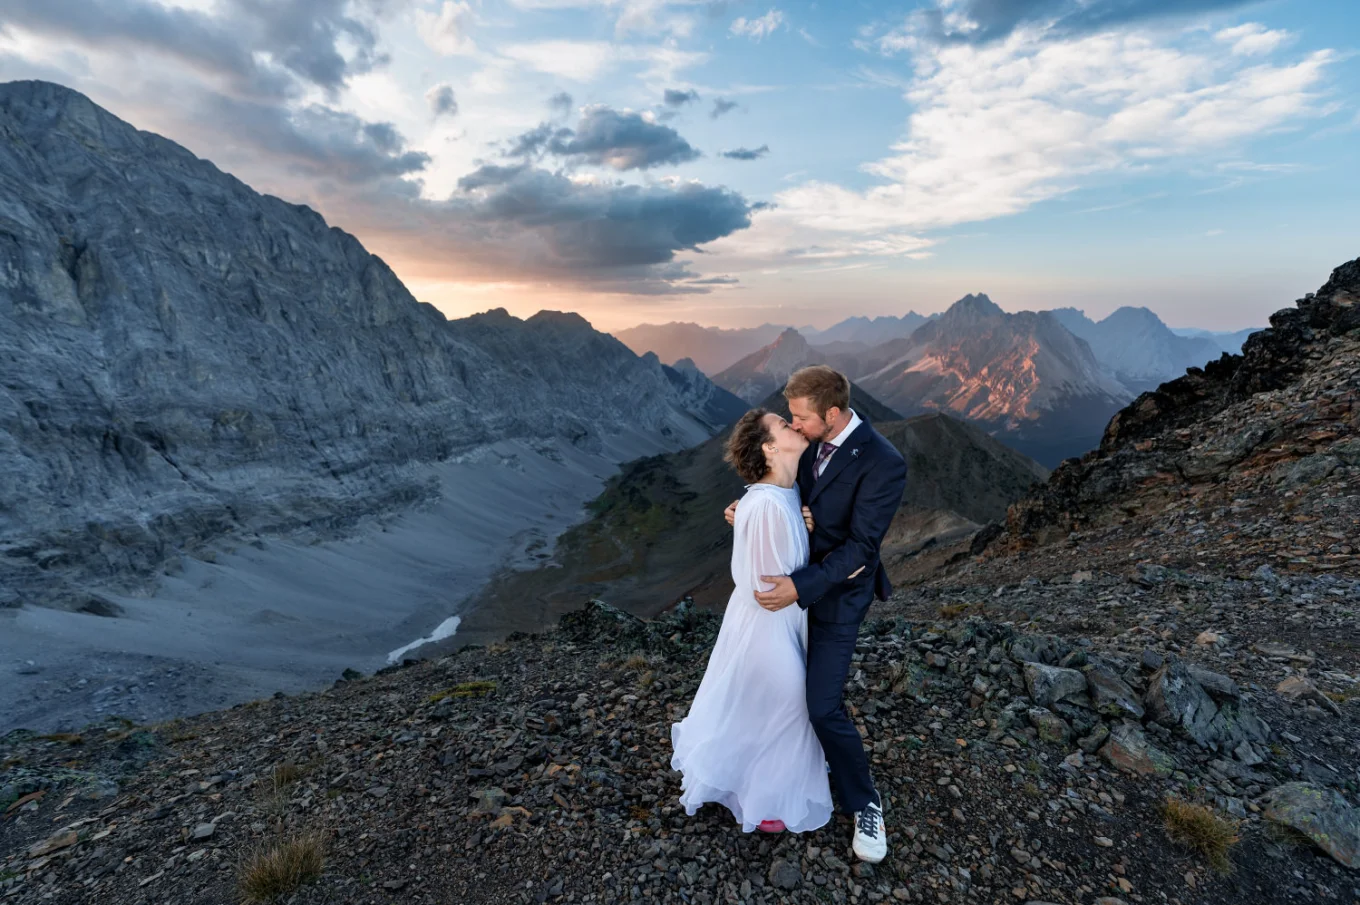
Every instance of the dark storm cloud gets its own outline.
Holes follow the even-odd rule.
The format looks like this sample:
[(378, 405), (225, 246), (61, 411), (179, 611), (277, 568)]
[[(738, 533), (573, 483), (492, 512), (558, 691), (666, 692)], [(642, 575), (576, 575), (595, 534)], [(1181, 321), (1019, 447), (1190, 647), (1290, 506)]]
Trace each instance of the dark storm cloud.
[(663, 102), (667, 107), (677, 108), (689, 103), (699, 101), (699, 96), (698, 92), (694, 90), (682, 91), (674, 89), (666, 89), (663, 94)]
[(953, 8), (977, 27), (953, 31), (945, 25), (943, 11), (939, 8), (920, 11), (916, 15), (926, 34), (939, 40), (980, 43), (1004, 37), (1017, 28), (1027, 25), (1040, 25), (1057, 34), (1083, 33), (1119, 25), (1171, 17), (1181, 17), (1242, 6), (1254, 0), (968, 0)]
[(716, 119), (724, 115), (734, 109), (739, 105), (735, 102), (722, 99), (721, 98), (716, 100), (710, 115), (712, 119)]
[(768, 154), (769, 150), (767, 145), (763, 145), (755, 149), (739, 148), (721, 152), (722, 157), (735, 160), (746, 161), (756, 160)]

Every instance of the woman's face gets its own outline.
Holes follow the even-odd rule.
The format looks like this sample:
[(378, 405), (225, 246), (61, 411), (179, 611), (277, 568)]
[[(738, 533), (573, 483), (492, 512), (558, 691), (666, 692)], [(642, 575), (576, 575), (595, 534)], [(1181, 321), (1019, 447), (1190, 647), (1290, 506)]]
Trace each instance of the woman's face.
[[(769, 413), (762, 420), (770, 435), (770, 441), (766, 446), (766, 457), (772, 462), (777, 458), (790, 459), (796, 462), (808, 445), (808, 440), (778, 414)], [(770, 446), (775, 447), (775, 451), (771, 451)]]

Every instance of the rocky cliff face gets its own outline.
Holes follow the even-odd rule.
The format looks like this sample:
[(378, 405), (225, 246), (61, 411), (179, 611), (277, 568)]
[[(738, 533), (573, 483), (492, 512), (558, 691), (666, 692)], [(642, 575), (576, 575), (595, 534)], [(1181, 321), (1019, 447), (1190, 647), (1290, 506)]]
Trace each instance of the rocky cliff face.
[[(1318, 536), (1300, 543), (1311, 553), (1315, 547), (1345, 546), (1316, 553), (1343, 564), (1356, 558), (1345, 536), (1353, 540), (1360, 525), (1336, 491), (1360, 475), (1360, 259), (1356, 260), (1338, 267), (1324, 287), (1271, 317), (1271, 327), (1248, 337), (1241, 355), (1225, 356), (1140, 396), (1111, 419), (1098, 448), (1056, 470), (1043, 492), (1012, 507), (1008, 519), (1008, 542), (1019, 545), (1070, 531), (1155, 515), (1205, 493), (1231, 500), (1263, 505), (1269, 496), (1294, 510), (1302, 497), (1321, 495), (1327, 520), (1342, 537)], [(1205, 545), (1223, 532), (1200, 532)], [(1313, 523), (1304, 533), (1318, 535), (1323, 525)], [(1245, 548), (1244, 536), (1227, 539)]]
[(412, 468), (508, 437), (563, 444), (606, 453), (605, 438), (629, 428), (654, 433), (675, 449), (701, 441), (718, 425), (691, 411), (711, 389), (695, 374), (679, 384), (655, 359), (644, 360), (574, 315), (543, 313), (523, 322), (499, 310), (452, 323), (430, 305), (417, 302), (384, 263), (310, 209), (261, 194), (165, 138), (137, 130), (71, 90), (39, 81), (0, 85), (0, 422), (0, 584), (11, 601), (97, 607), (79, 588), (91, 581), (130, 589), (144, 585), (159, 565), (227, 533), (302, 533), (326, 537), (365, 517), (427, 498), (438, 489)]

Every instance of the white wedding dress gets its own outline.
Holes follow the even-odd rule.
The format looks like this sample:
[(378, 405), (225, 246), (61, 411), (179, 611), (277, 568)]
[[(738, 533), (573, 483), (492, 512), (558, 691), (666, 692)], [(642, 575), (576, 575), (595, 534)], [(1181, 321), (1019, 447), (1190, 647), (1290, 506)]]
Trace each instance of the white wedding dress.
[(672, 726), (672, 768), (683, 773), (681, 802), (690, 816), (708, 801), (727, 806), (746, 833), (755, 830), (763, 820), (781, 820), (791, 832), (819, 829), (831, 819), (832, 802), (824, 753), (809, 721), (805, 697), (807, 612), (795, 603), (776, 613), (763, 610), (754, 599), (754, 591), (768, 589), (759, 576), (788, 575), (808, 562), (808, 539), (798, 491), (760, 482), (749, 486), (736, 511), (732, 565), (733, 590), (705, 673), (686, 718)]

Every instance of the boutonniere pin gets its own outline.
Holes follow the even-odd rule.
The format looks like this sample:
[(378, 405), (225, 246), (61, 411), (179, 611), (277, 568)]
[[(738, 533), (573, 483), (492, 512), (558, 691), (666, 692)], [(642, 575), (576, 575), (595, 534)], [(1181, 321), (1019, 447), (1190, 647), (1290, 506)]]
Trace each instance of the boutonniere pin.
[(857, 458), (860, 452), (860, 448), (853, 449), (851, 454), (853, 458)]

